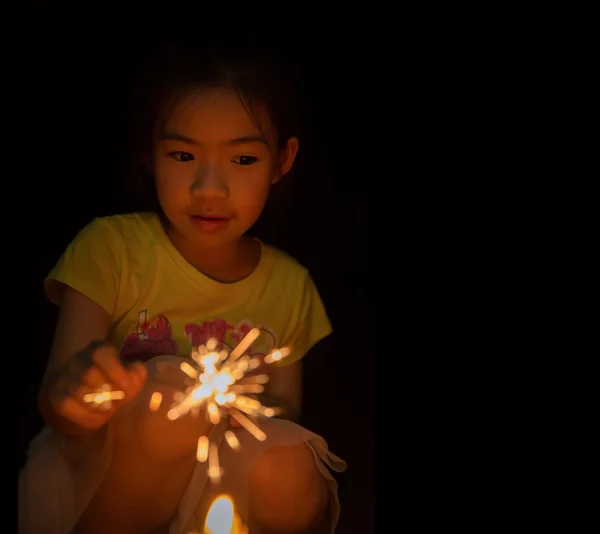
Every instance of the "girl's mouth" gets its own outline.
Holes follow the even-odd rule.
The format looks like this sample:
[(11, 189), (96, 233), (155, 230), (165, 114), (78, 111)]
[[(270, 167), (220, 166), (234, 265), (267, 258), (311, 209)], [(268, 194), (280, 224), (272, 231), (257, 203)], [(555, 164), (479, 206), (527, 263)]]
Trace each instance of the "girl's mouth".
[(203, 230), (208, 231), (213, 231), (218, 230), (223, 228), (227, 225), (230, 220), (229, 218), (221, 217), (209, 217), (197, 215), (191, 215), (190, 217), (195, 226)]

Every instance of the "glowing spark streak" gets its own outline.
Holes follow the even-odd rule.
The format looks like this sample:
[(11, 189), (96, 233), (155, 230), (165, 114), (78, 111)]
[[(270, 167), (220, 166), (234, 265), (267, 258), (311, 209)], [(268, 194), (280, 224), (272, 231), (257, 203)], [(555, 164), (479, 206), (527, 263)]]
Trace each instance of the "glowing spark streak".
[(241, 447), (239, 441), (235, 435), (231, 430), (227, 430), (225, 433), (225, 438), (228, 444), (234, 451), (238, 451)]
[(149, 406), (150, 411), (155, 412), (159, 409), (162, 402), (162, 394), (159, 392), (154, 392), (151, 397), (150, 401)]
[(260, 330), (256, 328), (253, 328), (232, 351), (229, 358), (229, 362), (230, 364), (236, 361), (260, 335)]
[(242, 426), (259, 441), (263, 441), (266, 440), (266, 434), (255, 425), (248, 419), (238, 410), (234, 408), (231, 408), (231, 414), (240, 424)]
[(219, 423), (220, 421), (220, 416), (217, 405), (214, 403), (209, 403), (207, 409), (211, 423), (215, 424), (215, 425)]
[(268, 407), (266, 408), (261, 406), (257, 411), (259, 413), (267, 417), (273, 417), (277, 415), (279, 415), (284, 411), (279, 408), (274, 408)]
[(217, 484), (220, 482), (220, 478), (222, 474), (222, 470), (219, 465), (218, 450), (218, 446), (214, 443), (210, 443), (208, 453), (208, 460), (209, 466), (208, 471), (208, 475), (212, 482)]
[(207, 436), (202, 436), (198, 439), (197, 454), (197, 460), (202, 463), (206, 462), (208, 456), (208, 452), (209, 440)]
[(235, 401), (235, 404), (239, 407), (244, 405), (253, 410), (257, 410), (262, 406), (260, 402), (258, 400), (254, 399), (244, 396), (238, 396)]
[(276, 362), (281, 360), (289, 355), (291, 351), (287, 348), (284, 348), (273, 351), (272, 353), (265, 357), (264, 362), (268, 364)]
[(197, 371), (188, 363), (186, 362), (182, 362), (180, 366), (181, 370), (189, 376), (190, 378), (195, 379), (199, 376), (198, 375)]
[(255, 358), (250, 359), (249, 364), (249, 370), (253, 370), (257, 368), (261, 365), (261, 362), (259, 358), (253, 357)]
[(249, 376), (251, 377), (245, 377), (243, 383), (240, 382), (240, 385), (255, 384), (265, 384), (269, 382), (269, 376), (265, 374), (261, 374), (263, 375)]
[(97, 392), (84, 395), (83, 398), (84, 402), (92, 404), (96, 407), (101, 407), (105, 409), (110, 409), (112, 406), (112, 400), (119, 400), (125, 398), (125, 393), (120, 390), (110, 391), (110, 385), (106, 384)]

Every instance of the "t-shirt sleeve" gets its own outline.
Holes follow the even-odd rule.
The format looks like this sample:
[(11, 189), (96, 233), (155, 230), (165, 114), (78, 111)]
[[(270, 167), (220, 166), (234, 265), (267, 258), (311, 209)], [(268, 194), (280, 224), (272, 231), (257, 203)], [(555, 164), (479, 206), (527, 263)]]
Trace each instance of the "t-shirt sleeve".
[(314, 345), (332, 333), (332, 327), (319, 293), (311, 277), (307, 273), (301, 306), (300, 320), (296, 329), (289, 342), (289, 346), (291, 353), (278, 365), (288, 365), (297, 361), (304, 357)]
[(96, 303), (113, 316), (115, 310), (119, 292), (122, 269), (126, 250), (122, 235), (107, 218), (97, 218), (84, 227), (69, 245), (55, 266), (45, 279), (45, 292), (50, 301), (59, 305), (65, 286), (69, 286)]

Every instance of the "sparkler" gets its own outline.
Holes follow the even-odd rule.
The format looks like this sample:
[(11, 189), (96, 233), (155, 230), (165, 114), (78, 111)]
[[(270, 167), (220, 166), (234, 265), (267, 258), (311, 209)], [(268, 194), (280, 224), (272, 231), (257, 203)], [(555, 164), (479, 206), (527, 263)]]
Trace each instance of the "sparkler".
[[(179, 368), (194, 381), (185, 391), (174, 395), (174, 403), (166, 416), (171, 420), (175, 420), (187, 414), (198, 415), (201, 406), (205, 406), (210, 422), (216, 424), (228, 414), (253, 436), (260, 441), (266, 440), (266, 434), (247, 416), (254, 417), (260, 415), (272, 417), (282, 411), (277, 408), (264, 407), (257, 399), (250, 396), (262, 392), (269, 378), (266, 374), (251, 376), (245, 375), (261, 366), (260, 358), (243, 355), (260, 334), (260, 330), (254, 327), (229, 354), (226, 350), (216, 351), (218, 340), (212, 339), (192, 352), (192, 359), (196, 366), (184, 361)], [(197, 460), (202, 463), (208, 461), (208, 474), (211, 482), (218, 483), (223, 472), (219, 465), (217, 444), (209, 442), (209, 437), (199, 436), (197, 450)], [(274, 351), (263, 360), (267, 365), (283, 359), (291, 352), (288, 348), (282, 348)], [(229, 446), (234, 450), (239, 450), (240, 444), (232, 430), (227, 430), (224, 437)], [(155, 412), (160, 405), (160, 400), (155, 392), (150, 401), (150, 409)]]
[(94, 406), (107, 410), (112, 407), (112, 400), (119, 400), (125, 398), (125, 393), (119, 390), (111, 391), (111, 387), (109, 384), (105, 384), (100, 388), (98, 388), (96, 392), (84, 395), (83, 398), (84, 402), (92, 404)]

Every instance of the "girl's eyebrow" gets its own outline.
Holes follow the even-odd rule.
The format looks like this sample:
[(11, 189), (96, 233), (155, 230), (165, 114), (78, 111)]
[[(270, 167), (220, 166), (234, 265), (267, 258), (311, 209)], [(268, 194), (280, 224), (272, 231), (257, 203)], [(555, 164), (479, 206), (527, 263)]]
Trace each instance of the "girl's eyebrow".
[(266, 141), (263, 136), (259, 135), (249, 135), (251, 136), (246, 136), (238, 138), (233, 139), (227, 142), (227, 144), (232, 145), (236, 145), (256, 143), (260, 143), (266, 145), (268, 145)]
[(194, 145), (199, 145), (203, 144), (196, 140), (175, 132), (167, 132), (158, 139), (159, 142), (165, 140), (172, 140), (184, 142), (184, 143)]
[[(262, 135), (250, 135), (228, 140), (225, 144), (234, 146), (255, 143), (260, 143), (268, 146), (268, 144)], [(187, 144), (201, 146), (202, 143), (194, 139), (178, 133), (176, 132), (167, 132), (157, 140), (160, 141), (167, 140), (173, 140), (180, 141)]]

